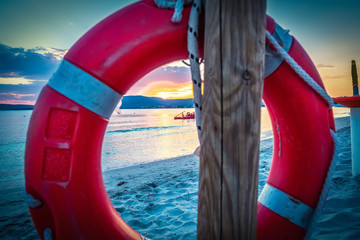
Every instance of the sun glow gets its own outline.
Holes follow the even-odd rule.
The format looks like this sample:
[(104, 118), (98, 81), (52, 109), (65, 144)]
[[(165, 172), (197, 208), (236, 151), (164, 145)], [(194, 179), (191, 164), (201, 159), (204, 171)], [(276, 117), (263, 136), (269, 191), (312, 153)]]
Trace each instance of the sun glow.
[(163, 86), (159, 86), (159, 88), (153, 88), (152, 90), (152, 94), (146, 95), (148, 96), (159, 97), (165, 99), (180, 99), (193, 98), (192, 84), (190, 83), (185, 83), (187, 84), (183, 84), (174, 86), (169, 86), (165, 87)]
[(0, 77), (0, 84), (5, 84), (14, 85), (23, 84), (25, 85), (33, 83), (33, 81), (25, 78), (4, 78)]
[(193, 98), (192, 86), (192, 82), (184, 83), (180, 84), (172, 81), (156, 81), (149, 83), (136, 93), (136, 94), (150, 97), (159, 97), (165, 99), (180, 99)]

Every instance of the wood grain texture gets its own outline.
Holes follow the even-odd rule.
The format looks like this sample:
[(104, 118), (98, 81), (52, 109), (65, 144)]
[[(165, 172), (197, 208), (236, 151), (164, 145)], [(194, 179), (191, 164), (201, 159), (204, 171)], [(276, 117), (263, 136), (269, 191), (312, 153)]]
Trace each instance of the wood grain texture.
[(256, 239), (257, 194), (260, 129), (260, 118), (264, 65), (265, 27), (265, 16), (266, 0), (260, 0), (207, 0), (205, 14), (205, 82), (203, 108), (203, 124), (201, 145), (199, 185), (198, 220), (198, 239)]
[[(203, 105), (201, 146), (200, 159), (199, 182), (198, 214), (197, 239), (204, 239), (211, 240), (220, 239), (221, 227), (218, 223), (221, 222), (221, 207), (220, 203), (221, 195), (221, 141), (218, 140), (221, 138), (221, 125), (222, 113), (220, 101), (221, 97), (221, 72), (219, 67), (221, 64), (219, 51), (220, 47), (220, 27), (219, 23), (220, 19), (219, 9), (220, 5), (220, 1), (206, 1), (205, 23), (206, 22), (205, 30), (204, 49), (204, 58), (209, 60), (205, 65), (205, 77), (207, 82), (204, 86)], [(211, 3), (211, 7), (208, 6)], [(211, 119), (211, 121), (206, 120)]]

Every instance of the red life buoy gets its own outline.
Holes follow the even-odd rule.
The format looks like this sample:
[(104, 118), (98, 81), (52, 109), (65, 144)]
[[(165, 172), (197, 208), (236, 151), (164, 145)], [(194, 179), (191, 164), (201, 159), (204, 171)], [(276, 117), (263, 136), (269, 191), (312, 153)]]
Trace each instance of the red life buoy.
[[(110, 201), (104, 186), (101, 169), (101, 147), (109, 117), (121, 98), (136, 81), (152, 70), (166, 63), (187, 58), (187, 20), (177, 24), (170, 23), (172, 11), (158, 9), (149, 1), (141, 1), (122, 9), (103, 20), (82, 37), (67, 53), (58, 70), (43, 89), (35, 106), (28, 130), (25, 158), (26, 191), (40, 203), (30, 207), (31, 215), (40, 236), (49, 235), (56, 239), (142, 239), (142, 236), (125, 223), (117, 213)], [(334, 120), (326, 102), (304, 83), (300, 77), (285, 63), (275, 55), (267, 54), (263, 97), (271, 117), (274, 135), (274, 151), (271, 170), (265, 189), (259, 198), (258, 211), (258, 239), (301, 239), (306, 232), (313, 210), (316, 206), (332, 156), (333, 144), (330, 129), (334, 129)], [(323, 87), (321, 80), (313, 63), (297, 41), (268, 17), (267, 22), (267, 30), (273, 34), (295, 60)], [(286, 216), (277, 205), (277, 200), (295, 210)], [(188, 19), (190, 8), (184, 8), (183, 19)], [(271, 52), (271, 48), (267, 46), (267, 51)]]

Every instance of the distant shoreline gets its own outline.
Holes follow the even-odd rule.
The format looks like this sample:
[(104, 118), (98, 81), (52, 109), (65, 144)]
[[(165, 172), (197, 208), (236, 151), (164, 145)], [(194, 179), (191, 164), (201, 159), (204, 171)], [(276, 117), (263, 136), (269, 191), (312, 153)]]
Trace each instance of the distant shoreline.
[[(171, 108), (194, 108), (193, 98), (185, 99), (165, 99), (154, 97), (148, 97), (137, 95), (135, 96), (124, 96), (121, 101), (122, 103), (120, 109), (148, 109)], [(0, 110), (31, 110), (35, 107), (32, 105), (25, 105), (5, 104), (0, 104)]]
[[(34, 106), (35, 105), (18, 105), (4, 104), (0, 104), (0, 111), (4, 111), (21, 110), (33, 110)], [(169, 106), (171, 107), (165, 106), (157, 106), (159, 107), (153, 106), (155, 107), (121, 107), (120, 110), (133, 109), (186, 109), (193, 108), (195, 107), (179, 106)], [(333, 107), (345, 107), (339, 104), (337, 104)], [(262, 107), (267, 107), (263, 105), (262, 105)]]
[[(154, 97), (147, 97), (137, 95), (139, 96), (124, 96), (122, 99), (122, 103), (120, 109), (172, 109), (177, 108), (181, 109), (188, 108), (194, 108), (193, 99), (189, 98), (190, 99), (165, 99)], [(34, 105), (26, 105), (4, 104), (0, 104), (0, 110), (33, 110)], [(335, 104), (334, 107), (344, 107), (339, 104)], [(262, 101), (262, 107), (265, 107), (264, 103)]]
[(35, 105), (20, 105), (4, 104), (0, 104), (0, 110), (33, 110), (34, 106)]
[[(8, 104), (0, 104), (0, 111), (4, 111), (19, 110), (33, 110), (34, 106), (35, 105), (13, 105), (9, 104), (8, 106), (3, 106)], [(119, 110), (134, 109), (185, 109), (194, 108), (192, 107), (182, 107), (184, 106), (176, 107), (177, 106), (169, 107), (164, 107), (160, 106), (158, 107), (147, 107), (129, 108), (122, 108)]]

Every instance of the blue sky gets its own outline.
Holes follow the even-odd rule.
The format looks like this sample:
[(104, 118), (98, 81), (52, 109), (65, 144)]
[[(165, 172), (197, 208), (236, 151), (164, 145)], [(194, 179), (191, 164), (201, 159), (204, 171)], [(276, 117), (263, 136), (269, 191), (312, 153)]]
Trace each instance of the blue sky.
[[(129, 0), (33, 0), (0, 0), (0, 103), (33, 103), (42, 87), (56, 69), (66, 51), (88, 30), (95, 24), (113, 12), (133, 2)], [(310, 55), (317, 66), (329, 93), (333, 97), (351, 94), (350, 60), (355, 59), (360, 65), (360, 0), (306, 0), (300, 1), (286, 0), (267, 0), (267, 13), (271, 16), (282, 26), (290, 31), (300, 42)], [(161, 85), (168, 90), (167, 94), (175, 94), (176, 89), (185, 89), (190, 92), (189, 88), (190, 84), (188, 69), (175, 64), (155, 71), (142, 80), (130, 90), (130, 94), (156, 95), (153, 91), (161, 91)]]

